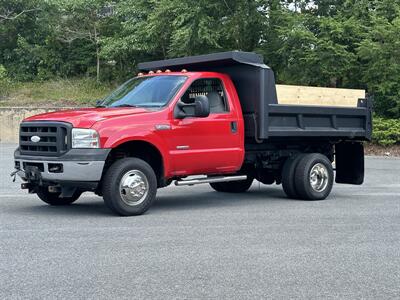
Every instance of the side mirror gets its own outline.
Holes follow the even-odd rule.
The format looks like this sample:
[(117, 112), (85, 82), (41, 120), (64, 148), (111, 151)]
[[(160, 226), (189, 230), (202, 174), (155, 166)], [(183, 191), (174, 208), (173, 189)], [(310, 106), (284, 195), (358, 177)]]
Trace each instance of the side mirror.
[(196, 117), (205, 118), (203, 117), (208, 117), (210, 113), (210, 106), (208, 97), (203, 95), (199, 95), (201, 96), (196, 96), (194, 104), (195, 106), (195, 111), (194, 116)]
[[(188, 117), (197, 117), (201, 118), (208, 117), (210, 113), (210, 106), (209, 101), (207, 97), (203, 95), (199, 95), (201, 96), (196, 96), (194, 103), (188, 104), (185, 103), (181, 101), (178, 102), (175, 109), (175, 117), (179, 119), (182, 119)], [(193, 108), (193, 112), (191, 113), (185, 112), (184, 108), (190, 108), (188, 107)]]

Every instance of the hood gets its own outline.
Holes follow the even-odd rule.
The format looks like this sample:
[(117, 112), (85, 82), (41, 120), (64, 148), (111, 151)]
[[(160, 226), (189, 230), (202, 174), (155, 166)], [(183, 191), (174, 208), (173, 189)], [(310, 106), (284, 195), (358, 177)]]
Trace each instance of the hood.
[(128, 115), (142, 114), (151, 112), (152, 111), (142, 108), (82, 108), (84, 109), (65, 110), (41, 114), (30, 117), (25, 119), (24, 121), (56, 121), (67, 122), (71, 123), (74, 127), (85, 128), (89, 128), (93, 126), (96, 122), (116, 117)]

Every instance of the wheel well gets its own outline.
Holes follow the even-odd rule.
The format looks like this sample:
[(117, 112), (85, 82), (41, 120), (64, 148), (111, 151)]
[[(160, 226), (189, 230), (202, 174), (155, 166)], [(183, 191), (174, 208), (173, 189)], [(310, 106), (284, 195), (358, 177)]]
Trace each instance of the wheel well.
[(159, 150), (153, 145), (147, 142), (143, 141), (130, 141), (124, 143), (113, 149), (109, 154), (106, 161), (105, 166), (103, 173), (105, 172), (112, 163), (119, 159), (130, 157), (134, 157), (139, 158), (147, 162), (151, 166), (155, 173), (157, 178), (158, 186), (159, 187), (165, 186), (164, 173), (164, 168), (163, 159), (161, 154)]
[(325, 155), (332, 163), (334, 159), (334, 147), (333, 143), (327, 142), (324, 143), (312, 141), (305, 142), (292, 142), (290, 143), (272, 143), (265, 145), (260, 145), (247, 155), (246, 160), (241, 172), (251, 174), (258, 180), (266, 184), (271, 184), (275, 181), (277, 184), (281, 183), (281, 175), (285, 161), (291, 156), (303, 153), (319, 153)]

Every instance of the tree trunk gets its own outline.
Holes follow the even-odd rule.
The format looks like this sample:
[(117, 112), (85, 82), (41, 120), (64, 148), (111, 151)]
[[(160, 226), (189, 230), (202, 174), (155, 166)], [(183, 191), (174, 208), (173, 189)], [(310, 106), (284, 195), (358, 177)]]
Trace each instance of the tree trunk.
[(96, 26), (96, 24), (95, 23), (93, 28), (94, 30), (94, 41), (96, 49), (96, 80), (99, 84), (100, 80), (100, 64), (99, 47), (99, 43), (98, 34)]
[(96, 68), (96, 81), (99, 82), (100, 82), (100, 65), (99, 48), (97, 44), (96, 45), (96, 59), (97, 63)]

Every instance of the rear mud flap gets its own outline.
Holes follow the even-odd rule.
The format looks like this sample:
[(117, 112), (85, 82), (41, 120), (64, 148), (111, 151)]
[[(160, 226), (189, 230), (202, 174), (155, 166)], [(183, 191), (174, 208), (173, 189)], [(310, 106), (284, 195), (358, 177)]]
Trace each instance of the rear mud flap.
[(364, 148), (362, 143), (358, 142), (342, 142), (335, 145), (336, 172), (336, 183), (352, 184), (357, 185), (361, 185), (364, 180)]

